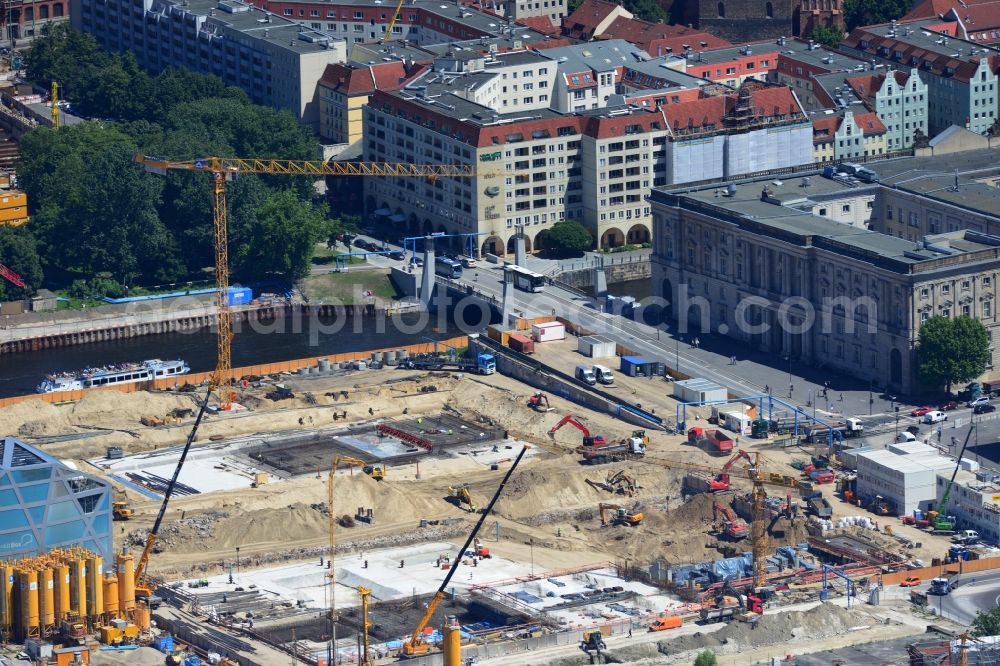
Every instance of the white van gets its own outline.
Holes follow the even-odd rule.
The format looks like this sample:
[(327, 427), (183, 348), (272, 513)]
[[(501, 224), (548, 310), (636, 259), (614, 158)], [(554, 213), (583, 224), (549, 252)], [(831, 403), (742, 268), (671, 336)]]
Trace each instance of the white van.
[(575, 375), (576, 379), (583, 381), (589, 385), (593, 385), (597, 383), (597, 379), (593, 370), (585, 365), (576, 365)]
[(917, 441), (915, 436), (911, 432), (903, 431), (898, 434), (895, 439), (895, 443), (902, 443), (913, 442)]
[(604, 385), (612, 385), (614, 382), (614, 375), (610, 369), (601, 365), (594, 365), (592, 368), (593, 374), (598, 382)]

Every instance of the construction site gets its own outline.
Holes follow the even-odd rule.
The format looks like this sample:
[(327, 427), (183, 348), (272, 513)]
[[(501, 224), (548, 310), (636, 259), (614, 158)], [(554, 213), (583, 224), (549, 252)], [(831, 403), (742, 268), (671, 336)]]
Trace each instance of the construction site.
[[(496, 347), (476, 364), (495, 362), (500, 371), (480, 373), (389, 367), (256, 377), (216, 391), (206, 405), (205, 390), (92, 391), (79, 400), (56, 404), (31, 399), (0, 410), (0, 429), (81, 471), (114, 485), (114, 568), (93, 560), (66, 580), (84, 582), (79, 596), (39, 596), (36, 608), (16, 583), (0, 601), (0, 621), (15, 641), (30, 638), (39, 650), (92, 647), (91, 663), (162, 663), (164, 650), (179, 662), (196, 656), (211, 663), (383, 663), (406, 657), (419, 663), (532, 663), (598, 663), (653, 658), (649, 663), (686, 663), (703, 647), (742, 663), (886, 638), (922, 635), (932, 617), (898, 588), (895, 576), (942, 564), (949, 539), (872, 514), (850, 503), (851, 476), (823, 444), (790, 443), (787, 434), (755, 438), (718, 429), (719, 407), (683, 405), (688, 431), (649, 419), (647, 426), (581, 404), (586, 382), (570, 391), (541, 391), (514, 376)], [(609, 389), (643, 413), (680, 414), (672, 381), (617, 373)], [(535, 344), (548, 381), (570, 372), (580, 357), (566, 339)], [(59, 566), (13, 561), (14, 580), (46, 582), (60, 579)], [(815, 631), (815, 644), (796, 643), (790, 631), (804, 625)], [(726, 403), (753, 416), (755, 398)], [(134, 602), (120, 595), (135, 586)], [(526, 652), (548, 655), (531, 662)], [(802, 619), (778, 621), (787, 612)]]

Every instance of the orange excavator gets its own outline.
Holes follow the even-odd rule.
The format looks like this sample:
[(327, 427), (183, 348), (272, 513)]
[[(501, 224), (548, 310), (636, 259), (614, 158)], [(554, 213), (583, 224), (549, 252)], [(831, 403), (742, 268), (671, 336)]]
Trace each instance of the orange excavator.
[(583, 436), (583, 446), (592, 446), (597, 447), (606, 446), (608, 443), (605, 437), (601, 435), (592, 435), (588, 429), (571, 415), (566, 415), (552, 428), (548, 432), (548, 436), (554, 436), (556, 432), (566, 424), (572, 425), (582, 432)]
[(723, 522), (725, 526), (725, 535), (734, 540), (741, 540), (749, 536), (749, 531), (746, 523), (738, 518), (730, 508), (718, 502), (713, 502), (713, 510), (714, 518), (717, 522), (720, 513), (723, 517)]
[(543, 412), (549, 412), (554, 410), (550, 405), (546, 394), (542, 392), (538, 392), (531, 396), (528, 401), (528, 406), (536, 411)]

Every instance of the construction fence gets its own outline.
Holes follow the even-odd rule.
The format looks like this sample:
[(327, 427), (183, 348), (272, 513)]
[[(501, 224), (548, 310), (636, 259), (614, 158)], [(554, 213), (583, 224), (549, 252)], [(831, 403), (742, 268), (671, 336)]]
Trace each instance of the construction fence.
[(940, 576), (945, 572), (957, 572), (963, 574), (968, 574), (1000, 568), (1000, 556), (976, 560), (962, 561), (956, 563), (926, 567), (891, 573), (882, 574), (881, 579), (884, 586), (896, 585), (911, 577), (917, 577), (924, 581)]
[[(333, 363), (341, 363), (365, 358), (374, 352), (385, 352), (404, 349), (411, 355), (434, 352), (439, 349), (451, 347), (456, 348), (466, 346), (467, 340), (466, 336), (456, 336), (449, 339), (405, 346), (318, 356), (233, 368), (227, 374), (232, 380), (247, 376), (262, 376), (296, 372), (300, 369), (317, 365), (319, 360), (325, 359)], [(94, 391), (115, 391), (127, 393), (151, 390), (165, 390), (175, 388), (183, 384), (198, 385), (209, 381), (214, 372), (200, 372), (177, 377), (164, 378), (146, 382), (98, 387), (86, 389), (0, 398), (0, 409), (29, 400), (40, 400), (54, 404), (77, 401)]]

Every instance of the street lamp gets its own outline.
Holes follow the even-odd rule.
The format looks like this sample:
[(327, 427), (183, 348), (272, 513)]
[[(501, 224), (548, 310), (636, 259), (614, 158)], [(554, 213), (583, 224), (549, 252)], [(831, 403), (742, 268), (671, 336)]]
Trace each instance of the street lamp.
[(790, 400), (792, 398), (793, 390), (792, 364), (792, 359), (790, 354), (784, 358), (788, 363), (789, 394), (788, 396)]
[(873, 407), (874, 400), (873, 395), (873, 380), (870, 379), (869, 386), (869, 416), (871, 416)]
[(237, 578), (237, 582), (240, 578), (240, 547), (238, 546), (235, 548), (236, 552), (236, 558)]
[(895, 435), (898, 439), (899, 429), (899, 420), (900, 416), (899, 412), (900, 410), (898, 406), (894, 407), (895, 413)]

